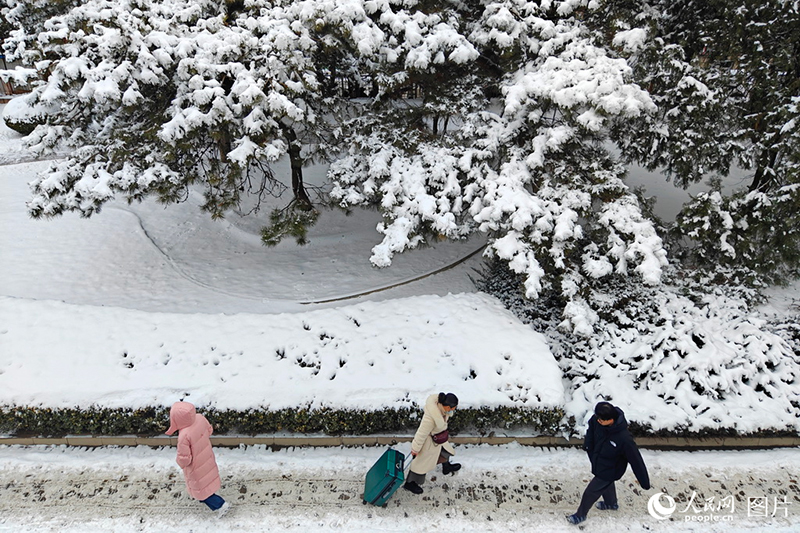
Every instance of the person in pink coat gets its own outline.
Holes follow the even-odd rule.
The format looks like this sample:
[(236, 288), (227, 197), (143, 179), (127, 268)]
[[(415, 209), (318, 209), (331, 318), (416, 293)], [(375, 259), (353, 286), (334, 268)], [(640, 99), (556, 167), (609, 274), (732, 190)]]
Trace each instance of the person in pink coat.
[(220, 489), (221, 481), (210, 439), (214, 429), (204, 416), (197, 413), (194, 405), (188, 402), (179, 401), (173, 404), (170, 410), (170, 426), (166, 434), (171, 435), (178, 430), (177, 457), (176, 461), (183, 471), (188, 491), (191, 496), (205, 504), (220, 517), (228, 511), (230, 504), (215, 493)]

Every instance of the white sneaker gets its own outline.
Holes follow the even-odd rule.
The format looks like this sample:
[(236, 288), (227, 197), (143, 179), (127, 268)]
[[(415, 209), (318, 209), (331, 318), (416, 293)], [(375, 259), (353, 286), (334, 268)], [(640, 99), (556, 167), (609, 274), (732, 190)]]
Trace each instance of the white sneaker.
[(217, 519), (221, 519), (225, 514), (227, 514), (231, 507), (230, 503), (226, 501), (215, 513), (217, 517)]

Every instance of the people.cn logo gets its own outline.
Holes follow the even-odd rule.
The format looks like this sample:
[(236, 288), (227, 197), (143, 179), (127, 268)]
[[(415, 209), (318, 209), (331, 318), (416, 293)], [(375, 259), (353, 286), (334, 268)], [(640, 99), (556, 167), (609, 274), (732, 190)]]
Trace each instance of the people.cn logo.
[[(664, 493), (660, 492), (650, 497), (648, 504), (648, 511), (650, 515), (658, 520), (667, 520), (675, 512), (676, 508), (675, 500), (670, 496)], [(667, 505), (662, 505), (661, 500), (662, 496), (665, 498)]]

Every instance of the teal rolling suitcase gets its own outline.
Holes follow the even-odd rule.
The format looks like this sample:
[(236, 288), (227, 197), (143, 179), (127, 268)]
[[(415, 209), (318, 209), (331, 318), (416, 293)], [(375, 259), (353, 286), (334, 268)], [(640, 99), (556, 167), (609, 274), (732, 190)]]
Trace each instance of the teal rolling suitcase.
[(403, 483), (405, 478), (404, 470), (405, 456), (396, 450), (390, 448), (384, 452), (380, 458), (371, 468), (368, 472), (365, 479), (365, 488), (363, 498), (363, 504), (367, 503), (378, 506), (386, 506), (388, 500)]

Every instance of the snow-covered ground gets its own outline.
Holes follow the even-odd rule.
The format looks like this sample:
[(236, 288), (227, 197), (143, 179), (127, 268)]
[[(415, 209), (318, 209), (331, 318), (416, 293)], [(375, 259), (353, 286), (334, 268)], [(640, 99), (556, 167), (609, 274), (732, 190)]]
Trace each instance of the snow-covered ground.
[[(376, 213), (324, 213), (304, 248), (287, 241), (272, 249), (260, 245), (259, 228), (269, 214), (214, 222), (197, 210), (198, 197), (167, 209), (152, 201), (130, 206), (118, 201), (88, 221), (69, 214), (56, 221), (30, 220), (25, 211), (27, 184), (47, 162), (12, 163), (27, 160), (18, 135), (0, 125), (0, 262), (0, 403), (127, 406), (166, 405), (184, 396), (202, 407), (278, 407), (301, 403), (372, 408), (404, 402), (421, 402), (430, 391), (453, 390), (465, 405), (502, 404), (555, 405), (564, 393), (559, 371), (543, 339), (486, 296), (476, 294), (471, 280), (480, 266), (480, 254), (441, 272), (481, 248), (483, 242), (441, 243), (396, 257), (392, 268), (379, 270), (369, 265), (369, 249), (379, 241)], [(433, 480), (422, 499), (401, 492), (386, 510), (363, 507), (359, 499), (363, 474), (381, 451), (374, 449), (271, 450), (256, 447), (218, 452), (225, 479), (224, 495), (238, 504), (234, 511), (219, 523), (186, 497), (171, 449), (79, 449), (0, 447), (0, 531), (432, 531), (440, 528), (473, 531), (567, 531), (562, 515), (573, 510), (588, 476), (585, 455), (576, 451), (510, 447), (465, 447), (459, 455), (466, 468), (455, 478)], [(622, 511), (612, 514), (595, 513), (585, 527), (590, 531), (796, 531), (800, 529), (799, 450), (778, 451), (709, 453), (644, 452), (657, 490), (687, 500), (694, 491), (717, 502), (735, 492), (739, 499), (730, 520), (703, 524), (684, 520), (680, 504), (672, 520), (658, 521), (647, 513), (647, 500), (656, 490), (638, 496), (626, 477)], [(775, 518), (748, 516), (747, 498), (785, 497), (794, 504)], [(799, 294), (795, 288), (773, 294), (772, 308), (780, 313)]]
[[(432, 475), (421, 498), (400, 489), (385, 509), (361, 505), (364, 472), (381, 452), (373, 448), (327, 449), (286, 449), (274, 452), (262, 447), (217, 450), (224, 485), (219, 493), (235, 505), (229, 514), (218, 521), (203, 505), (188, 498), (171, 449), (126, 448), (120, 449), (0, 448), (0, 532), (28, 531), (62, 533), (109, 532), (210, 532), (247, 531), (294, 532), (429, 532), (434, 531), (563, 532), (579, 530), (565, 521), (563, 516), (574, 511), (589, 476), (585, 454), (575, 449), (549, 450), (516, 446), (459, 448), (458, 456), (464, 467), (457, 476)], [(649, 467), (654, 489), (642, 492), (629, 472), (618, 484), (620, 511), (593, 511), (580, 529), (591, 532), (649, 531), (669, 533), (677, 531), (728, 532), (796, 532), (800, 528), (797, 475), (800, 470), (800, 450), (717, 452), (657, 452), (645, 450), (643, 456)], [(648, 513), (648, 500), (661, 491), (675, 499), (674, 506), (663, 496), (658, 499), (666, 510), (652, 509), (663, 521)]]
[(332, 309), (272, 315), (244, 314), (237, 315), (156, 313), (16, 298), (0, 298), (0, 320), (5, 326), (1, 344), (18, 357), (4, 356), (0, 362), (0, 403), (17, 405), (131, 407), (167, 406), (184, 397), (200, 406), (244, 411), (260, 406), (276, 410), (300, 406), (373, 410), (417, 403), (431, 392), (446, 388), (461, 397), (465, 406), (532, 404), (545, 407), (561, 407), (565, 395), (559, 368), (542, 335), (526, 327), (495, 300), (479, 293), (446, 296), (419, 296), (384, 302), (368, 302)]

